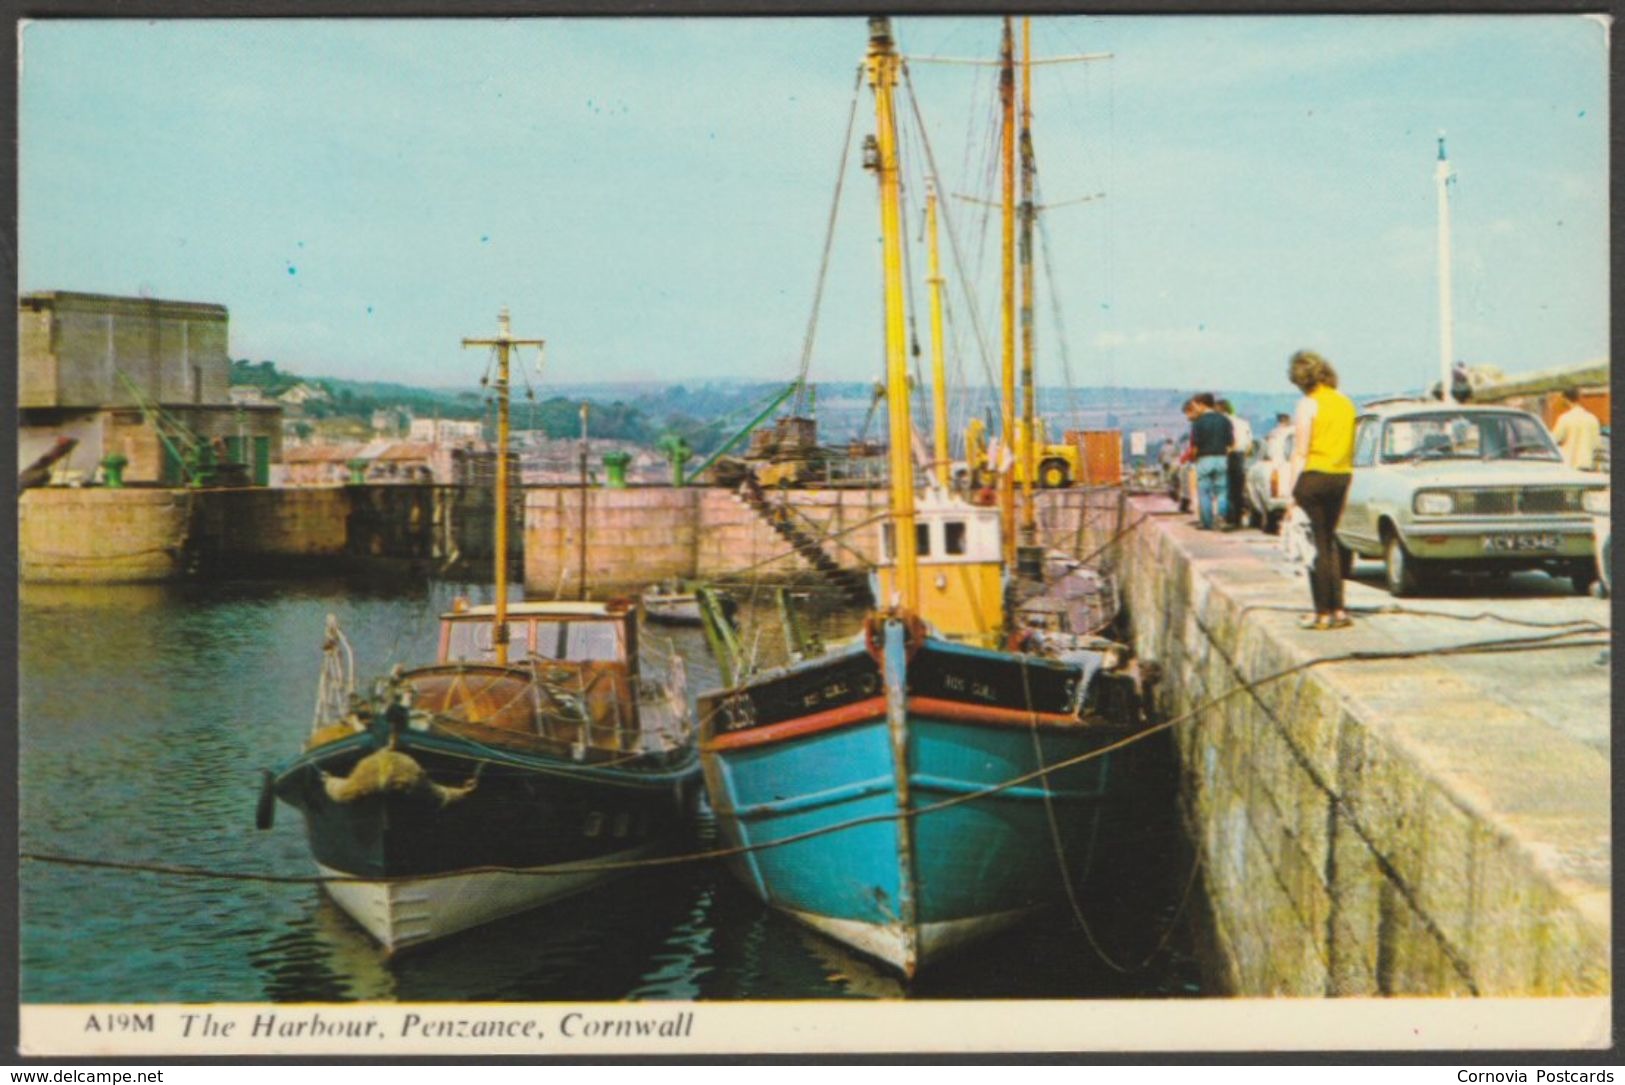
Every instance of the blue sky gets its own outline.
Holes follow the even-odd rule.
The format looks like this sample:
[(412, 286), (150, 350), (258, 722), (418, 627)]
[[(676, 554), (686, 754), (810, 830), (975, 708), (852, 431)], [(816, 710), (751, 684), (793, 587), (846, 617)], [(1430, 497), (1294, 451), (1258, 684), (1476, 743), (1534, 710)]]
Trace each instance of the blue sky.
[[(20, 286), (216, 301), (230, 307), (232, 356), (274, 360), (300, 373), (471, 387), (484, 364), (458, 340), (491, 331), (498, 306), (509, 305), (517, 333), (548, 338), (548, 377), (581, 380), (793, 377), (801, 351), (865, 25), (846, 19), (49, 22), (23, 30), (20, 120)], [(1515, 371), (1598, 358), (1608, 353), (1607, 38), (1599, 21), (1570, 16), (1142, 17), (1035, 19), (1037, 56), (1110, 51), (1113, 59), (1036, 69), (1034, 129), (1044, 201), (1106, 196), (1045, 215), (1067, 360), (1075, 383), (1284, 391), (1285, 358), (1300, 345), (1321, 349), (1361, 393), (1417, 386), (1437, 374), (1434, 154), (1443, 129), (1459, 179), (1452, 194), (1457, 355)], [(811, 370), (814, 380), (869, 380), (880, 373), (876, 188), (852, 151)], [(915, 63), (911, 68), (930, 143), (949, 192), (986, 196), (992, 69)], [(896, 30), (905, 55), (993, 56), (998, 20), (903, 18)], [(996, 353), (996, 240), (979, 205), (953, 200), (949, 209)], [(1060, 382), (1062, 341), (1040, 264), (1039, 365), (1046, 383)], [(980, 374), (965, 294), (952, 285), (956, 370)], [(924, 277), (918, 230), (923, 164), (907, 169), (913, 270)], [(872, 96), (859, 98), (855, 141), (873, 129)]]

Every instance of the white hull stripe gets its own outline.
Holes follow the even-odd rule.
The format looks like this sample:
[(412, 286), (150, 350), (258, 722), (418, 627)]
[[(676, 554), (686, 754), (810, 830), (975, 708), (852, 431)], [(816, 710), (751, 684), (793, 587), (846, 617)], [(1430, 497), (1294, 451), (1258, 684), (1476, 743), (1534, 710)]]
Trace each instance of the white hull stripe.
[[(656, 845), (650, 844), (577, 863), (538, 868), (556, 873), (540, 874), (489, 872), (384, 882), (335, 881), (323, 883), (327, 894), (383, 947), (392, 953), (535, 908), (592, 888), (624, 872), (587, 869), (571, 874), (572, 868), (642, 858), (652, 853)], [(318, 864), (322, 876), (344, 878), (344, 873)]]
[(829, 917), (782, 907), (783, 912), (828, 936), (886, 963), (906, 976), (913, 976), (920, 966), (962, 945), (1016, 924), (1036, 912), (1039, 908), (1026, 908), (955, 920), (920, 924), (918, 932), (917, 960), (909, 960), (902, 924), (878, 924)]

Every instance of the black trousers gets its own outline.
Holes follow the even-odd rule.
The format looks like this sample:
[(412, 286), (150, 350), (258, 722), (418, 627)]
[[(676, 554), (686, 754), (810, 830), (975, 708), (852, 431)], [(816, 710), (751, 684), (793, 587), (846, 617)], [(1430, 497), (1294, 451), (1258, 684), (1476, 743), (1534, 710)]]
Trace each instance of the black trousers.
[(1242, 453), (1232, 451), (1227, 454), (1227, 477), (1229, 498), (1227, 513), (1227, 522), (1234, 527), (1241, 523), (1245, 506), (1245, 458)]
[(1337, 548), (1335, 530), (1342, 511), (1351, 479), (1351, 475), (1304, 471), (1294, 485), (1293, 498), (1309, 517), (1316, 549), (1316, 557), (1311, 570), (1311, 589), (1314, 604), (1317, 614), (1328, 614), (1344, 608), (1343, 571)]

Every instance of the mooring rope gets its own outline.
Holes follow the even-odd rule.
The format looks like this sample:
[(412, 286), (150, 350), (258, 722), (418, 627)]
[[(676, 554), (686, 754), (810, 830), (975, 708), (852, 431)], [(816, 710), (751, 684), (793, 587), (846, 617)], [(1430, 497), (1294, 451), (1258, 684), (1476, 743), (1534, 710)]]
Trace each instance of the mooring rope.
[[(1237, 694), (1248, 692), (1318, 666), (1349, 662), (1374, 662), (1447, 656), (1609, 646), (1610, 639), (1569, 640), (1585, 629), (1525, 637), (1495, 639), (1427, 649), (1379, 651), (1360, 650), (1312, 658), (1250, 681), (1241, 682), (1181, 714), (1094, 749), (983, 788), (907, 810), (873, 814), (759, 843), (634, 860), (573, 864), (560, 868), (528, 868), (481, 866), (417, 876), (410, 880), (433, 880), (482, 873), (552, 876), (676, 866), (725, 859), (788, 845), (866, 825), (921, 817), (992, 796), (1068, 768), (1099, 758), (1192, 720)], [(331, 876), (270, 875), (151, 863), (102, 860), (39, 852), (21, 852), (19, 859), (52, 864), (213, 879), (287, 884), (376, 883), (402, 879)]]

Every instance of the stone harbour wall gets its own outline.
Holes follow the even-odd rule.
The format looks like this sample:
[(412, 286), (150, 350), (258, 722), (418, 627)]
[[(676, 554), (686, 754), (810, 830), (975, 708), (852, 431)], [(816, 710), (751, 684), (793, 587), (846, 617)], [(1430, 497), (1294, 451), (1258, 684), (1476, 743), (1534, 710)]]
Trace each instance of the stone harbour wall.
[[(1610, 853), (1607, 675), (1588, 652), (1446, 659), (1440, 657), (1319, 665), (1226, 699), (1176, 727), (1187, 814), (1203, 866), (1221, 982), (1232, 994), (1301, 996), (1600, 994), (1610, 990)], [(1138, 654), (1163, 664), (1163, 715), (1182, 715), (1236, 687), (1324, 655), (1358, 649), (1386, 651), (1444, 638), (1413, 618), (1371, 619), (1334, 634), (1301, 631), (1280, 604), (1307, 603), (1307, 586), (1258, 561), (1220, 551), (1234, 536), (1198, 535), (1178, 519), (1152, 516), (1135, 529), (1124, 550), (1127, 599)], [(1604, 749), (1554, 729), (1527, 706), (1568, 697), (1597, 716)], [(1436, 623), (1457, 641), (1517, 634), (1504, 628), (1463, 633), (1462, 622)]]
[(44, 488), (22, 491), (19, 502), (19, 575), (25, 581), (49, 583), (159, 581), (176, 577), (184, 573), (195, 495), (181, 490)]

